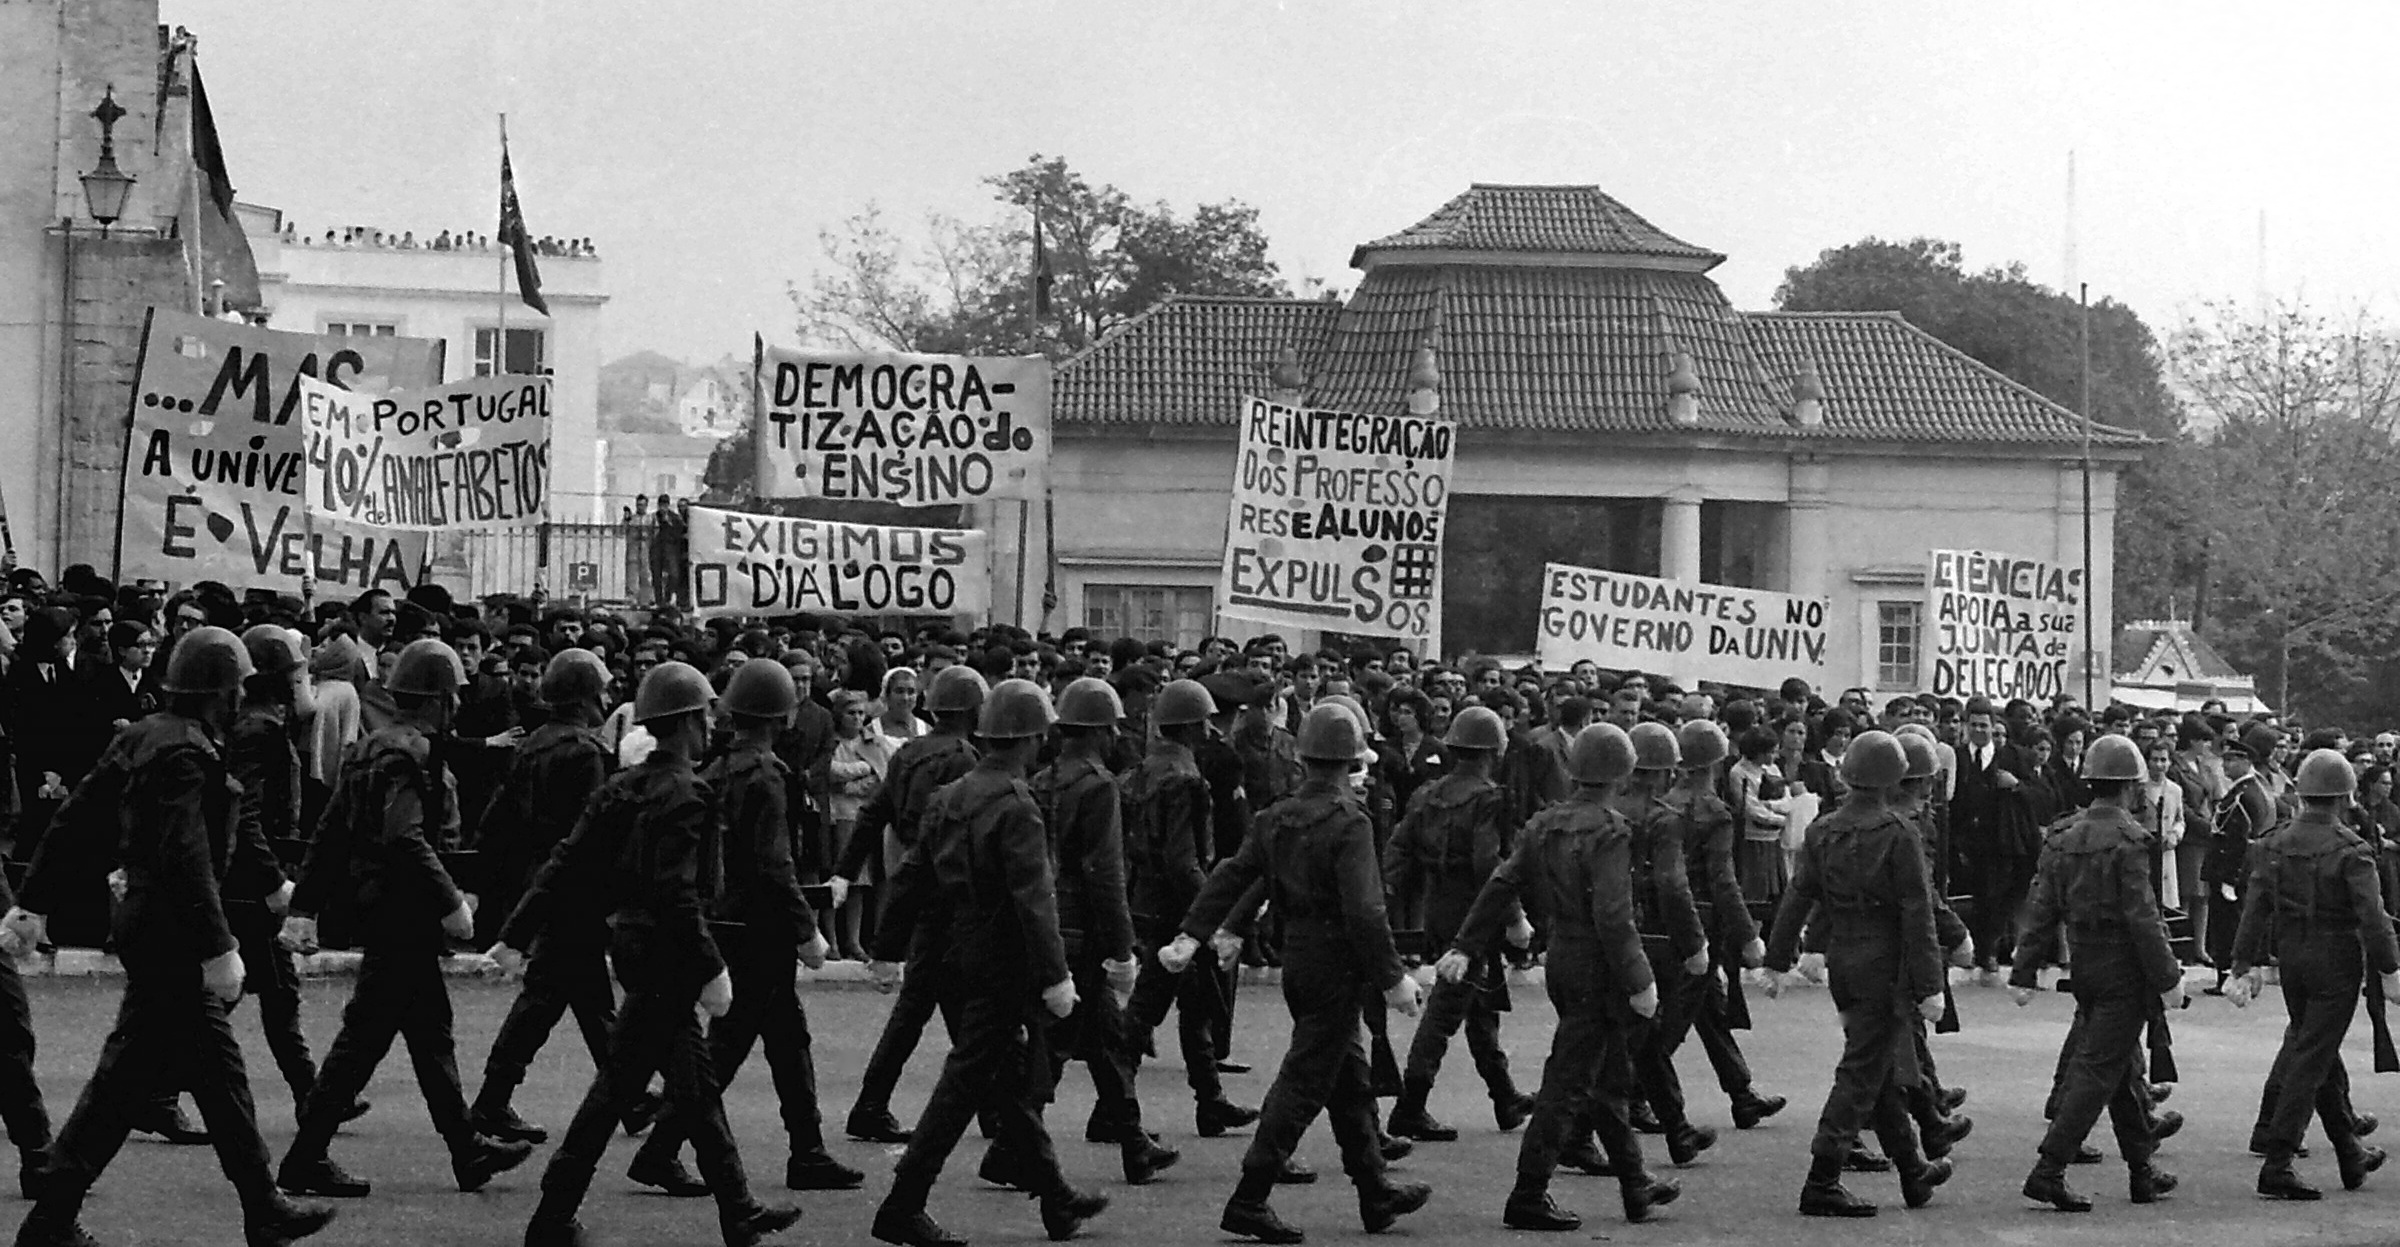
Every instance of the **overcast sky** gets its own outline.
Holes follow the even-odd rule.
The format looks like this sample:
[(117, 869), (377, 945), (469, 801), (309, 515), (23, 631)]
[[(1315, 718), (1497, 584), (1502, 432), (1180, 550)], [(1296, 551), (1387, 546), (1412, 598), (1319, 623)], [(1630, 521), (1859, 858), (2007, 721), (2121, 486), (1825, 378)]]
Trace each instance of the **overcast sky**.
[(2068, 151), (2078, 153), (2079, 277), (2164, 328), (2203, 300), (2256, 298), (2266, 215), (2265, 286), (2334, 307), (2387, 302), (2400, 283), (2390, 53), (2400, 42), (2400, 6), (2386, 4), (1846, 3), (1403, 3), (1392, 0), (799, 3), (795, 0), (163, 0), (164, 21), (193, 29), (241, 198), (282, 208), (305, 230), (358, 222), (419, 234), (495, 225), (498, 111), (506, 110), (524, 210), (534, 233), (593, 237), (607, 265), (606, 358), (648, 347), (696, 361), (794, 335), (785, 287), (818, 264), (817, 232), (875, 199), (902, 225), (933, 209), (979, 218), (995, 210), (979, 178), (1054, 153), (1094, 180), (1179, 206), (1232, 197), (1257, 205), (1285, 276), (1354, 288), (1350, 247), (1418, 220), (1473, 181), (1596, 183), (1671, 233), (1731, 257), (1715, 274), (1737, 307), (1766, 307), (1785, 268), (1865, 235), (1956, 239), (1973, 267), (2019, 260), (2044, 284), (2064, 284)]

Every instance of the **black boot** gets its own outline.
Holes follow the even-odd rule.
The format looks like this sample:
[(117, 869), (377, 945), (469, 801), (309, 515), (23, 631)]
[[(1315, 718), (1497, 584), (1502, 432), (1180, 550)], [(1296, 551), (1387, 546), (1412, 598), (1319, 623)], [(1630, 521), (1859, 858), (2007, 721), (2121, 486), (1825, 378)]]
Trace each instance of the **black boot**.
[(1509, 1196), (1504, 1209), (1504, 1225), (1512, 1229), (1538, 1231), (1570, 1232), (1580, 1228), (1582, 1221), (1579, 1216), (1558, 1206), (1549, 1194), (1546, 1182), (1521, 1178)]
[(529, 1143), (518, 1141), (507, 1142), (477, 1134), (471, 1134), (452, 1148), (452, 1162), (455, 1179), (461, 1192), (478, 1191), (493, 1178), (521, 1165), (532, 1156), (533, 1146)]
[(348, 1172), (321, 1151), (309, 1155), (296, 1149), (287, 1155), (278, 1170), (277, 1181), (278, 1188), (287, 1194), (336, 1198), (363, 1198), (371, 1193), (371, 1183)]
[(2314, 1201), (2322, 1198), (2322, 1192), (2303, 1181), (2292, 1167), (2289, 1157), (2273, 1157), (2262, 1168), (2257, 1181), (2257, 1193), (2264, 1198), (2293, 1201)]
[(546, 1217), (538, 1213), (528, 1224), (524, 1238), (524, 1247), (588, 1247), (590, 1239), (580, 1222), (572, 1216)]
[(1892, 1167), (1890, 1159), (1868, 1147), (1863, 1142), (1854, 1145), (1840, 1165), (1843, 1170), (1854, 1173), (1876, 1173), (1889, 1171)]
[(871, 1234), (877, 1240), (903, 1247), (968, 1247), (967, 1240), (952, 1234), (931, 1218), (925, 1207), (931, 1188), (931, 1179), (899, 1175), (879, 1208), (872, 1223)]
[(1267, 1202), (1277, 1180), (1274, 1171), (1245, 1169), (1221, 1215), (1220, 1228), (1228, 1233), (1272, 1244), (1296, 1244), (1305, 1241), (1303, 1232), (1282, 1220)]
[(1627, 1117), (1629, 1123), (1636, 1132), (1650, 1134), (1662, 1134), (1665, 1129), (1650, 1106), (1646, 1101), (1631, 1101), (1628, 1105)]
[(1205, 1139), (1223, 1136), (1228, 1130), (1246, 1127), (1256, 1122), (1259, 1110), (1238, 1105), (1223, 1099), (1201, 1102), (1196, 1106), (1195, 1117), (1197, 1133)]
[(1432, 1085), (1415, 1077), (1404, 1081), (1403, 1089), (1387, 1123), (1388, 1134), (1424, 1142), (1449, 1142), (1458, 1139), (1458, 1131), (1432, 1117), (1425, 1109)]
[(1901, 1180), (1905, 1206), (1911, 1209), (1923, 1209), (1931, 1200), (1936, 1188), (1947, 1182), (1953, 1174), (1953, 1166), (1949, 1160), (1922, 1160), (1902, 1172)]
[(79, 1224), (79, 1212), (84, 1200), (85, 1188), (69, 1186), (53, 1179), (46, 1184), (44, 1192), (22, 1224), (14, 1240), (16, 1247), (100, 1247), (99, 1242)]
[(706, 1182), (692, 1173), (675, 1152), (661, 1150), (647, 1144), (637, 1151), (626, 1172), (629, 1180), (673, 1198), (695, 1198), (708, 1195), (711, 1191)]
[(752, 1247), (796, 1224), (802, 1217), (802, 1210), (795, 1206), (773, 1206), (754, 1203), (736, 1211), (720, 1213), (721, 1232), (727, 1247)]
[(795, 1150), (788, 1160), (785, 1175), (785, 1188), (791, 1190), (848, 1190), (860, 1188), (866, 1179), (863, 1172), (839, 1162), (820, 1147), (812, 1151)]
[(520, 1141), (538, 1145), (547, 1141), (547, 1130), (523, 1120), (510, 1105), (514, 1084), (500, 1083), (487, 1076), (487, 1080), (470, 1112), (470, 1124), (478, 1133), (506, 1141)]
[(1079, 1192), (1071, 1186), (1063, 1186), (1040, 1199), (1040, 1215), (1047, 1235), (1051, 1241), (1067, 1241), (1074, 1238), (1085, 1224), (1109, 1207), (1108, 1197), (1097, 1193)]
[(630, 1137), (639, 1137), (649, 1130), (665, 1111), (667, 1106), (663, 1096), (653, 1092), (645, 1091), (624, 1114), (621, 1120), (622, 1129)]
[(1005, 1189), (1021, 1190), (1030, 1193), (1038, 1189), (1038, 1182), (1014, 1153), (1010, 1153), (996, 1140), (986, 1150), (977, 1170), (978, 1177), (987, 1182)]
[(1746, 1090), (1743, 1094), (1734, 1098), (1732, 1105), (1732, 1118), (1737, 1129), (1749, 1130), (1778, 1113), (1788, 1105), (1784, 1096), (1761, 1096)]
[(1667, 1145), (1671, 1162), (1679, 1167), (1691, 1164), (1701, 1153), (1714, 1146), (1717, 1141), (1716, 1132), (1710, 1128), (1694, 1126), (1686, 1122), (1667, 1131)]
[(317, 1233), (327, 1227), (336, 1217), (336, 1210), (327, 1205), (293, 1203), (269, 1186), (266, 1190), (244, 1199), (245, 1247), (283, 1247)]
[(2038, 1162), (2020, 1189), (2026, 1198), (2049, 1205), (2062, 1212), (2088, 1212), (2094, 1207), (2090, 1199), (2072, 1190), (2067, 1184), (2065, 1166), (2055, 1164), (2046, 1158)]
[(1396, 1223), (1400, 1217), (1416, 1212), (1428, 1202), (1433, 1188), (1423, 1183), (1394, 1183), (1386, 1178), (1358, 1187), (1358, 1203), (1362, 1225), (1368, 1233), (1381, 1233)]
[(1121, 1145), (1121, 1160), (1124, 1177), (1128, 1184), (1137, 1186), (1149, 1184), (1161, 1173), (1175, 1165), (1180, 1158), (1180, 1151), (1165, 1146), (1138, 1130)]
[(1532, 1115), (1534, 1108), (1534, 1097), (1510, 1089), (1503, 1095), (1495, 1095), (1493, 1102), (1494, 1119), (1498, 1130), (1503, 1133), (1513, 1132), (1523, 1125)]
[(1922, 1145), (1925, 1155), (1930, 1159), (1938, 1160), (1947, 1157), (1957, 1144), (1971, 1134), (1974, 1124), (1972, 1118), (1961, 1114), (1922, 1132)]
[(2355, 1191), (2362, 1187), (2368, 1175), (2379, 1169), (2385, 1162), (2386, 1154), (2382, 1149), (2353, 1142), (2349, 1147), (2337, 1149), (2337, 1160), (2343, 1189)]
[(1876, 1205), (1854, 1195), (1843, 1186), (1841, 1176), (1845, 1166), (1844, 1158), (1812, 1158), (1812, 1165), (1800, 1196), (1799, 1210), (1803, 1216), (1856, 1218), (1876, 1216), (1878, 1209)]
[(2153, 1204), (2173, 1191), (2179, 1185), (2176, 1175), (2158, 1168), (2155, 1164), (2147, 1162), (2132, 1169), (2129, 1175), (2129, 1193), (2133, 1204)]
[(873, 1143), (902, 1144), (909, 1142), (912, 1132), (898, 1122), (885, 1105), (860, 1105), (853, 1109), (847, 1120), (846, 1133), (854, 1140)]
[(1590, 1134), (1586, 1132), (1560, 1151), (1557, 1161), (1559, 1167), (1573, 1169), (1587, 1176), (1598, 1177), (1615, 1177), (1614, 1165), (1603, 1155)]

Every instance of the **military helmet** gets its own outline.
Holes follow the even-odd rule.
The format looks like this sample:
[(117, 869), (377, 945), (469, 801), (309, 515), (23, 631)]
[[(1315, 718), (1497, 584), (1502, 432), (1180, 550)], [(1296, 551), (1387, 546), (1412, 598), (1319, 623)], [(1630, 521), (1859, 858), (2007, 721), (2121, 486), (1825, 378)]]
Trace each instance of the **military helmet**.
[(633, 719), (641, 723), (706, 709), (714, 699), (714, 692), (705, 676), (689, 664), (678, 661), (660, 663), (644, 676), (634, 699)]
[(175, 642), (160, 685), (168, 693), (210, 693), (238, 691), (243, 680), (256, 672), (244, 641), (225, 628), (202, 625)]
[(1636, 723), (1630, 734), (1637, 770), (1673, 770), (1680, 764), (1679, 746), (1675, 730), (1653, 720)]
[(1101, 728), (1114, 728), (1124, 716), (1122, 701), (1116, 690), (1103, 679), (1086, 676), (1072, 681), (1062, 692), (1056, 704), (1057, 721), (1062, 726)]
[(2337, 750), (2321, 748), (2313, 751), (2304, 758), (2296, 774), (2294, 791), (2301, 797), (2335, 797), (2350, 795), (2356, 789), (2356, 775), (2350, 763)]
[(2116, 735), (2101, 735), (2092, 741), (2081, 760), (2080, 777), (2089, 780), (2133, 781), (2145, 778), (2147, 770), (2140, 748), (2129, 738)]
[(1843, 755), (1839, 769), (1840, 779), (1856, 788), (1880, 789), (1893, 787), (1906, 777), (1907, 765), (1905, 753), (1897, 738), (1882, 730), (1870, 730), (1853, 737)]
[(1297, 751), (1302, 758), (1317, 761), (1353, 762), (1366, 745), (1361, 719), (1347, 707), (1329, 700), (1313, 706), (1303, 719), (1297, 739)]
[(562, 650), (548, 661), (538, 686), (538, 696), (543, 705), (554, 708), (578, 704), (600, 697), (606, 689), (610, 673), (602, 660), (593, 651), (577, 647)]
[(1571, 778), (1580, 784), (1603, 784), (1623, 780), (1636, 769), (1636, 747), (1624, 730), (1612, 723), (1598, 722), (1581, 729), (1569, 744), (1567, 766)]
[(432, 638), (421, 638), (411, 642), (402, 649), (386, 682), (387, 690), (396, 695), (419, 695), (428, 696), (453, 694), (468, 681), (462, 660), (447, 643)]
[(1165, 727), (1201, 723), (1216, 713), (1218, 708), (1207, 688), (1197, 680), (1179, 679), (1168, 684), (1152, 702), (1149, 719), (1154, 726)]
[(1912, 780), (1934, 777), (1941, 769), (1940, 758), (1931, 737), (1912, 733), (1897, 733), (1895, 738), (1901, 747), (1906, 761), (1905, 779)]
[(719, 702), (727, 712), (756, 718), (783, 720), (798, 706), (796, 682), (789, 668), (778, 662), (754, 659), (736, 668)]
[(1931, 743), (1938, 739), (1930, 727), (1920, 722), (1911, 721), (1894, 730), (1893, 735), (1904, 738), (1914, 736), (1922, 738)]
[(973, 668), (954, 664), (935, 673), (925, 694), (924, 705), (928, 712), (973, 712), (983, 704), (989, 689), (984, 677)]
[(299, 668), (303, 663), (301, 648), (290, 630), (273, 624), (261, 623), (242, 633), (241, 641), (248, 654), (256, 675), (275, 677), (285, 676)]
[(1683, 724), (1676, 735), (1682, 766), (1694, 769), (1712, 766), (1723, 760), (1731, 750), (1723, 728), (1711, 719), (1694, 719)]
[(981, 706), (977, 734), (988, 739), (1013, 739), (1043, 736), (1056, 720), (1049, 696), (1038, 684), (1026, 679), (1012, 678), (1003, 680), (993, 687)]
[(1500, 751), (1507, 747), (1506, 726), (1495, 712), (1482, 706), (1471, 706), (1454, 715), (1442, 743), (1448, 748)]

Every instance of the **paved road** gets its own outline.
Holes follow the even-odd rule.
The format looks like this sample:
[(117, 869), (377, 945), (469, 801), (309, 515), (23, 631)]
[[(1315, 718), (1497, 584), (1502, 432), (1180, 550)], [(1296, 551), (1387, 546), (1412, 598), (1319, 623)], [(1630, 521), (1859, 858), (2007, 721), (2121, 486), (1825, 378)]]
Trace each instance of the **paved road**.
[[(1838, 1043), (1823, 991), (1752, 1000), (1759, 1027), (1747, 1041), (1765, 1088), (1792, 1096), (1793, 1108), (1758, 1130), (1725, 1134), (1703, 1162), (1679, 1173), (1686, 1195), (1653, 1224), (1630, 1228), (1616, 1218), (1614, 1183), (1562, 1177), (1560, 1199), (1588, 1215), (1584, 1230), (1547, 1241), (1679, 1244), (2035, 1244), (2054, 1247), (2150, 1242), (2216, 1244), (2356, 1244), (2400, 1242), (2400, 1165), (2357, 1194), (2341, 1194), (2328, 1156), (2302, 1166), (2332, 1192), (2320, 1205), (2267, 1204), (2250, 1194), (2255, 1165), (2241, 1150), (2281, 1019), (2279, 1007), (2236, 1013), (2219, 1000), (2203, 1000), (2177, 1020), (2183, 1083), (2171, 1103), (2191, 1120), (2161, 1159), (2185, 1179), (2184, 1191), (2152, 1210), (2126, 1205), (2121, 1164), (2078, 1169), (2074, 1178), (2101, 1206), (2081, 1218), (2031, 1208), (2015, 1194), (2038, 1138), (2040, 1105), (2070, 1002), (2050, 993), (2020, 1011), (1998, 989), (1960, 989), (1966, 1031), (1935, 1044), (1946, 1076), (1971, 1088), (1976, 1134), (1959, 1149), (1960, 1174), (1927, 1211), (1903, 1212), (1889, 1175), (1856, 1178), (1859, 1190), (1888, 1204), (1884, 1215), (1866, 1223), (1805, 1220), (1792, 1213), (1809, 1133)], [(401, 1053), (394, 1052), (369, 1092), (377, 1107), (337, 1144), (337, 1157), (379, 1185), (319, 1242), (362, 1244), (514, 1244), (532, 1207), (540, 1158), (479, 1196), (455, 1193)], [(1179, 1067), (1153, 1065), (1144, 1095), (1153, 1125), (1186, 1151), (1184, 1164), (1155, 1186), (1135, 1190), (1117, 1182), (1113, 1152), (1080, 1142), (1090, 1083), (1074, 1071), (1053, 1117), (1071, 1173), (1102, 1186), (1117, 1202), (1085, 1238), (1155, 1247), (1226, 1242), (1214, 1225), (1244, 1142), (1194, 1139)], [(1516, 1137), (1496, 1134), (1462, 1050), (1434, 1100), (1437, 1113), (1466, 1131), (1458, 1144), (1421, 1146), (1402, 1171), (1437, 1187), (1436, 1201), (1389, 1238), (1424, 1243), (1545, 1242), (1501, 1229), (1497, 1217), (1513, 1171)], [(85, 1222), (109, 1244), (238, 1244), (236, 1206), (206, 1152), (135, 1141), (92, 1200)], [(859, 1067), (881, 1021), (885, 999), (861, 987), (815, 986), (808, 994), (837, 1151), (871, 1172), (867, 1192), (807, 1196), (808, 1217), (786, 1242), (861, 1244), (891, 1157), (837, 1138)], [(33, 985), (43, 1084), (55, 1116), (65, 1115), (113, 1015), (117, 987), (106, 980), (50, 980)], [(633, 1145), (621, 1143), (595, 1188), (586, 1219), (609, 1243), (706, 1245), (718, 1241), (708, 1207), (644, 1194), (617, 1176)], [(1043, 1241), (1033, 1206), (971, 1177), (981, 1147), (972, 1137), (934, 1197), (937, 1216), (982, 1244)], [(1329, 1181), (1280, 1194), (1277, 1206), (1321, 1243), (1361, 1238), (1329, 1134), (1318, 1128), (1302, 1149)], [(784, 1152), (766, 1073), (755, 1057), (732, 1093), (731, 1112), (763, 1194), (778, 1180)], [(530, 1118), (562, 1126), (591, 1071), (579, 1044), (563, 1028), (518, 1102)], [(1245, 989), (1239, 1054), (1262, 1072), (1228, 1080), (1236, 1098), (1256, 1103), (1286, 1033), (1273, 988)], [(464, 981), (453, 986), (470, 1089), (509, 992)], [(241, 1021), (269, 1144), (279, 1149), (291, 1134), (292, 1106), (245, 1014)], [(1521, 1074), (1531, 1082), (1549, 1033), (1549, 1012), (1536, 991), (1521, 988), (1504, 1039)], [(2400, 1079), (2370, 1077), (2362, 1023), (2349, 1053), (2361, 1105), (2400, 1125)], [(320, 1051), (330, 1039), (349, 983), (323, 979), (309, 987), (309, 1030)], [(901, 1091), (903, 1117), (923, 1101), (943, 1044), (936, 1027)], [(1701, 1121), (1726, 1122), (1725, 1108), (1695, 1051), (1684, 1064)]]

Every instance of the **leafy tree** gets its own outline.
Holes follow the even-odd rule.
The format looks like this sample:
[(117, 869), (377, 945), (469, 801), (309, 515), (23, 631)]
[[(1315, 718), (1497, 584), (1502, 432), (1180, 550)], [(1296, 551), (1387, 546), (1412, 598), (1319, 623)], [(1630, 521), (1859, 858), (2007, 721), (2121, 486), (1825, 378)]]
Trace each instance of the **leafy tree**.
[[(1810, 265), (1790, 268), (1776, 295), (1777, 307), (1794, 311), (1897, 310), (1915, 326), (2071, 410), (2081, 408), (2081, 310), (2073, 297), (2030, 282), (2021, 263), (1969, 272), (1958, 244), (1924, 237), (1896, 243), (1873, 238), (1825, 251)], [(2151, 331), (2132, 308), (2105, 298), (2090, 307), (2091, 414), (2097, 422), (2143, 433), (2160, 443), (2119, 477), (2115, 556), (2115, 616), (2121, 620), (2174, 614), (2197, 603), (2205, 555), (2194, 487), (2195, 454), (2180, 405), (2163, 380), (2161, 351)]]
[[(913, 245), (892, 229), (874, 204), (819, 236), (825, 266), (806, 285), (790, 288), (804, 338), (858, 349), (891, 348), (931, 352), (1068, 355), (1172, 293), (1288, 296), (1253, 207), (1235, 200), (1201, 205), (1187, 218), (1165, 203), (1140, 204), (1113, 185), (1094, 185), (1059, 158), (1036, 156), (1023, 168), (984, 179), (1008, 210), (980, 225), (937, 214), (927, 216), (923, 239)], [(1039, 215), (1051, 278), (1051, 313), (1041, 316), (1035, 305), (1032, 228)]]

